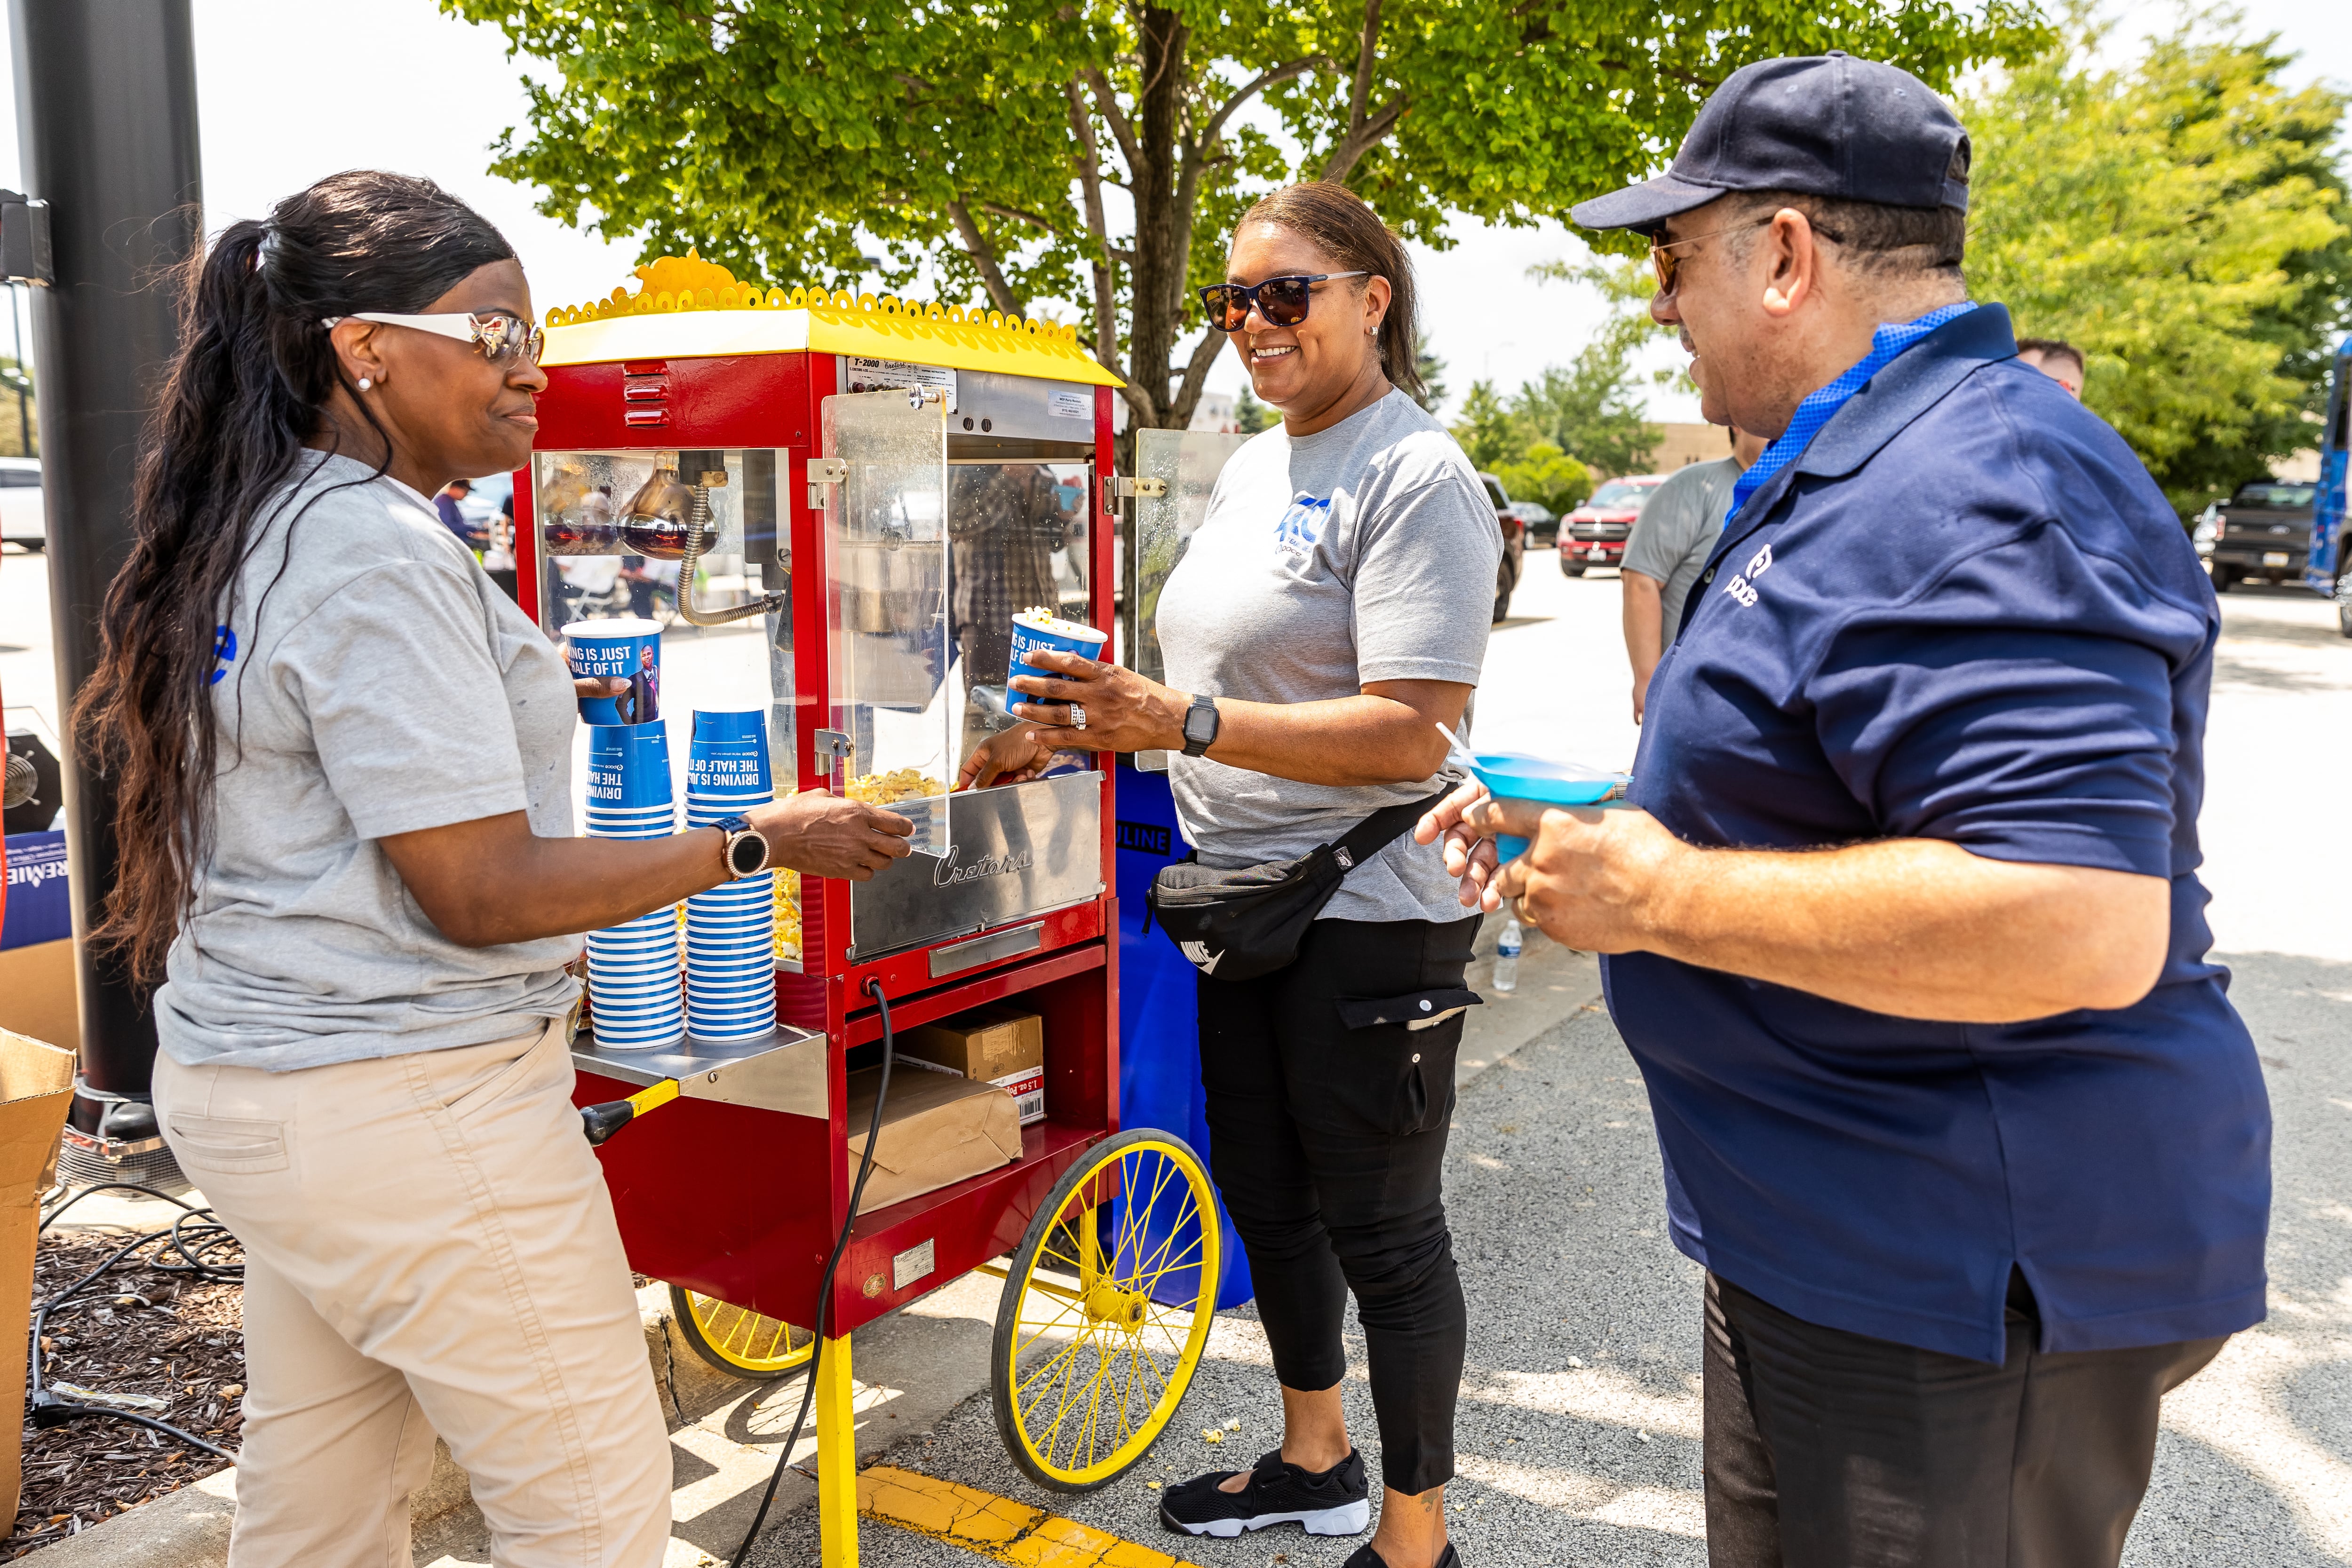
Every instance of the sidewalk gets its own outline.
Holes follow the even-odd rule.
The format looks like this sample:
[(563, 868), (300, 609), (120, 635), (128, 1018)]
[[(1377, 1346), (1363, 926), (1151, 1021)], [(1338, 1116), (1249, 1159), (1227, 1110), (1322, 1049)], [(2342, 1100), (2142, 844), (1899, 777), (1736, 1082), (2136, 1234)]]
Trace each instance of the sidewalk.
[[(756, 1388), (707, 1368), (674, 1330), (665, 1286), (640, 1291), (648, 1359), (670, 1419), (675, 1475), (673, 1537), (664, 1568), (701, 1568), (731, 1553), (749, 1524), (803, 1393), (799, 1377)], [(950, 1427), (976, 1420), (985, 1440), (955, 1477), (998, 1494), (1017, 1484), (996, 1437), (982, 1392), (1001, 1282), (976, 1274), (955, 1281), (854, 1337), (860, 1464)], [(1597, 964), (1529, 932), (1515, 993), (1496, 993), (1489, 983), (1497, 922), (1483, 928), (1469, 984), (1487, 999), (1467, 1016), (1456, 1081), (1465, 1086), (1499, 1066), (1507, 1067), (1535, 1038), (1598, 998)], [(28, 1558), (41, 1568), (222, 1568), (233, 1509), (235, 1470), (228, 1470), (98, 1525)], [(415, 1568), (467, 1568), (489, 1563), (487, 1529), (459, 1472), (441, 1449), (434, 1479), (414, 1506)], [(814, 1482), (795, 1467), (784, 1475), (756, 1562), (805, 1563), (805, 1556), (778, 1543), (814, 1532), (813, 1517), (793, 1521), (814, 1497)], [(961, 1551), (895, 1531), (868, 1542), (876, 1563), (927, 1562), (929, 1551), (965, 1565), (974, 1561)], [(91, 1199), (71, 1218), (146, 1229), (164, 1205)], [(1177, 1427), (1222, 1399), (1207, 1362)], [(1216, 1359), (1228, 1338), (1256, 1339), (1246, 1310), (1218, 1328), (1210, 1355)], [(793, 1452), (794, 1465), (814, 1468), (815, 1439), (806, 1434)], [(928, 1458), (908, 1467), (932, 1472)]]

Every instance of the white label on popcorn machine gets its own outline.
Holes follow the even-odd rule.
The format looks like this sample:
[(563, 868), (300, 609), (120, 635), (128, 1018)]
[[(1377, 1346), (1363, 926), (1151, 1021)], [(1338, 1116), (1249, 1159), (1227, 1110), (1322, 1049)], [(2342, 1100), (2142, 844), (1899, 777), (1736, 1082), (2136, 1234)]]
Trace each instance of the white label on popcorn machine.
[(1095, 411), (1095, 398), (1089, 387), (1084, 390), (1053, 389), (1047, 392), (1048, 412), (1052, 417), (1092, 421)]

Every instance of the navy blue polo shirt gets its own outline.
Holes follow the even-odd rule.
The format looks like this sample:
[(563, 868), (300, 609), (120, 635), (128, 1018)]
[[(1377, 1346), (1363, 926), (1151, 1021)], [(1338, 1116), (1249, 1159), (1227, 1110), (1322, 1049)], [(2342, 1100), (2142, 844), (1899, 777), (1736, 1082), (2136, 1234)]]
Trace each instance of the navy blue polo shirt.
[(2263, 1317), (2271, 1123), (2256, 1053), (2209, 952), (2196, 826), (2218, 604), (2180, 524), (2126, 444), (2053, 382), (2017, 361), (2006, 309), (1989, 305), (1948, 322), (1882, 369), (1731, 518), (1651, 688), (1632, 799), (1685, 841), (1706, 846), (1803, 849), (1885, 838), (1942, 838), (1990, 859), (2106, 868), (2170, 879), (2171, 946), (2158, 986), (2135, 1006), (2000, 1026), (1911, 1021), (1644, 953), (1603, 960), (1611, 1009), (1651, 1092), (1675, 1244), (1708, 1269), (1804, 1321), (1983, 1361), (2004, 1357), (2003, 1300), (2011, 1265), (2021, 1267), (2041, 1308), (2044, 1350), (2068, 1352), (2169, 1343), (2238, 1331)]

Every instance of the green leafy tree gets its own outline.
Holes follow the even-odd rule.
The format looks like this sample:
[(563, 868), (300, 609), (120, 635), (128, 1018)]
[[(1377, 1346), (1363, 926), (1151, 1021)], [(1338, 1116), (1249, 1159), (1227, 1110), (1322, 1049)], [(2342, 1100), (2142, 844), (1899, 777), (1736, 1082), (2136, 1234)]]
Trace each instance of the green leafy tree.
[(2090, 63), (2105, 30), (2074, 14), (2067, 44), (2016, 69), (1962, 109), (1977, 151), (1968, 267), (1973, 297), (2007, 303), (2021, 335), (2065, 338), (2088, 356), (2084, 401), (2123, 434), (2184, 515), (2247, 479), (2267, 476), (2275, 458), (2313, 444), (2329, 353), (2345, 328), (2352, 255), (2344, 177), (2333, 161), (2347, 99), (2325, 86), (2290, 91), (2278, 78), (2291, 62), (2270, 36), (2253, 41), (2199, 36), (2215, 17), (2187, 21), (2126, 69), (2101, 70)]
[(1529, 444), (1517, 459), (1499, 464), (1494, 471), (1513, 500), (1535, 500), (1558, 515), (1564, 515), (1589, 497), (1593, 486), (1591, 473), (1585, 465), (1546, 441)]
[(1452, 434), (1477, 469), (1488, 472), (1523, 448), (1528, 440), (1522, 424), (1505, 405), (1490, 381), (1474, 381), (1456, 422), (1451, 426)]
[(1274, 411), (1257, 400), (1249, 387), (1244, 386), (1237, 395), (1234, 407), (1234, 418), (1240, 432), (1245, 434), (1259, 434), (1271, 426), (1279, 416)]
[(1446, 362), (1428, 348), (1424, 340), (1416, 344), (1416, 367), (1423, 390), (1416, 400), (1426, 412), (1435, 414), (1446, 401), (1447, 392), (1445, 379)]
[(500, 27), (515, 49), (556, 65), (561, 80), (530, 84), (529, 126), (500, 143), (496, 172), (543, 188), (550, 215), (681, 254), (690, 246), (754, 281), (835, 283), (868, 273), (860, 258), (879, 245), (885, 287), (983, 294), (995, 309), (1027, 314), (1054, 300), (1075, 301), (1095, 355), (1124, 375), (1132, 418), (1141, 426), (1185, 426), (1223, 338), (1198, 330), (1192, 288), (1216, 279), (1224, 237), (1255, 194), (1302, 176), (1347, 181), (1404, 235), (1442, 246), (1450, 217), (1523, 225), (1654, 170), (1715, 85), (1740, 63), (1836, 47), (1903, 64), (1940, 86), (1976, 62), (2029, 56), (2048, 41), (2031, 0), (1828, 0), (1750, 10), (1732, 25), (1718, 0), (1600, 7), (1567, 0), (973, 0), (951, 6), (763, 0), (440, 0), (446, 12)]
[(1644, 471), (1662, 434), (1646, 418), (1634, 358), (1645, 345), (1673, 333), (1652, 320), (1647, 308), (1652, 287), (1649, 270), (1643, 262), (1625, 260), (1580, 264), (1552, 262), (1530, 268), (1531, 277), (1584, 283), (1600, 291), (1609, 309), (1602, 325), (1567, 367), (1549, 367), (1538, 380), (1526, 383), (1511, 401), (1512, 411), (1534, 439), (1546, 441), (1579, 457), (1602, 475), (1616, 476)]

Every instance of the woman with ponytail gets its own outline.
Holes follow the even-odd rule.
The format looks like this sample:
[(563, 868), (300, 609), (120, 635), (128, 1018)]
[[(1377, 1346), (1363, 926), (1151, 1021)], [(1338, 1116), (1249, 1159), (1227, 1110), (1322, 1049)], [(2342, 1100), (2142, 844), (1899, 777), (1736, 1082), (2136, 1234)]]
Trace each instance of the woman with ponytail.
[[(224, 232), (185, 275), (181, 344), (141, 459), (132, 552), (107, 596), (103, 662), (76, 707), (80, 743), (117, 785), (121, 873), (94, 934), (157, 988), (156, 1111), (173, 1153), (245, 1247), (247, 1388), (231, 1568), (406, 1564), (409, 1493), (429, 1475), (436, 1432), (468, 1472), (500, 1565), (655, 1568), (665, 1555), (672, 1468), (611, 1202), (572, 1105), (568, 1030), (580, 937), (726, 881), (722, 833), (703, 829), (649, 842), (572, 838), (569, 779), (576, 688), (559, 653), (439, 522), (428, 497), (451, 478), (516, 469), (528, 458), (543, 377), (525, 274), (496, 229), (428, 181), (361, 171), (332, 177)], [(903, 819), (819, 792), (753, 812), (775, 863), (860, 881), (907, 849)]]

